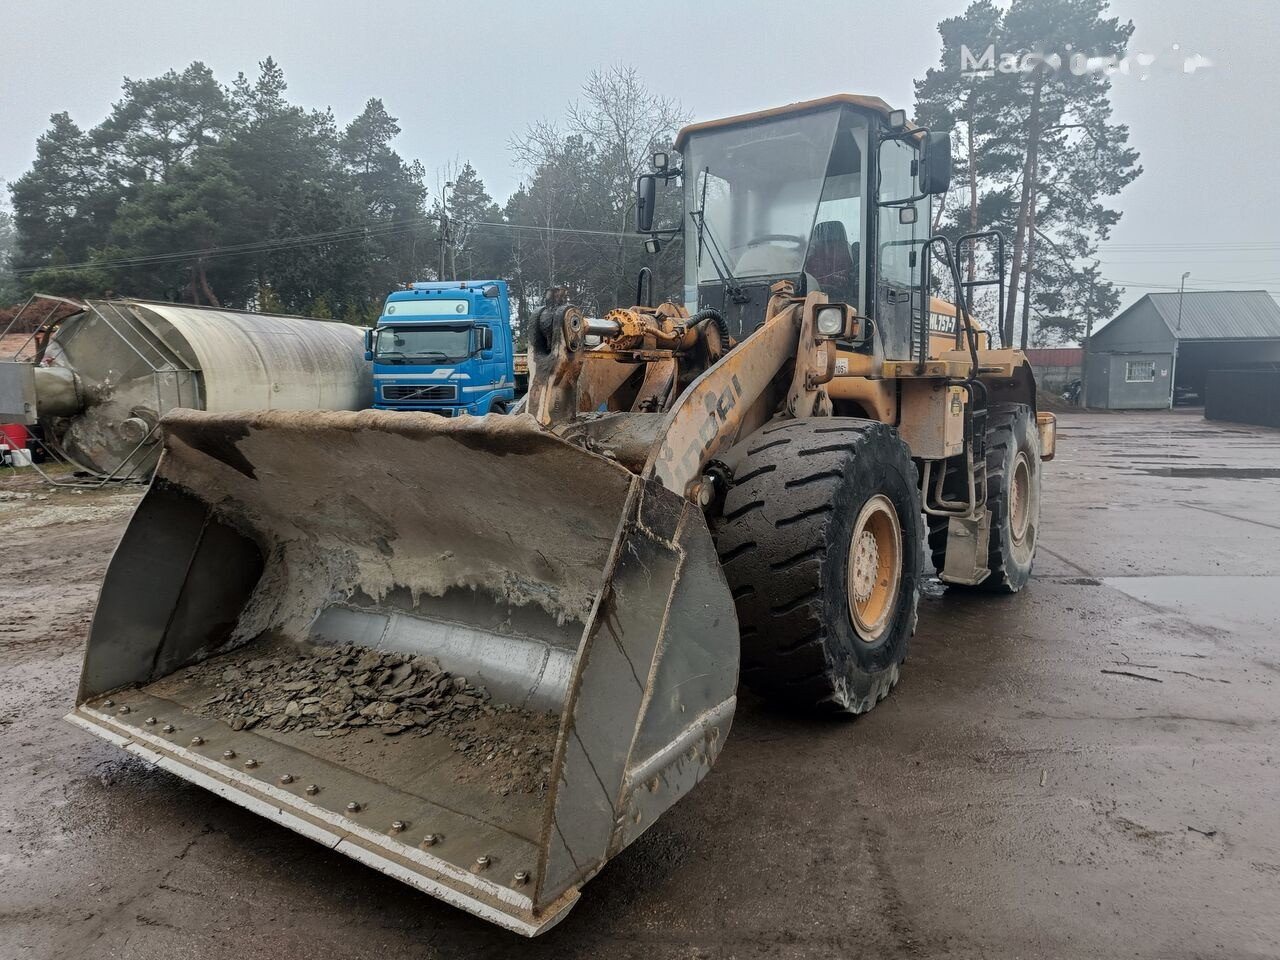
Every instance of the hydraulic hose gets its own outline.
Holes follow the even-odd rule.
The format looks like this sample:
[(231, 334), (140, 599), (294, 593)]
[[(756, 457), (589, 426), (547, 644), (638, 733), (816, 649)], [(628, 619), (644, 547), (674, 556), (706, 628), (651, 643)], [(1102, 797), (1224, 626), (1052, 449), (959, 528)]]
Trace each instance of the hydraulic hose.
[(692, 316), (688, 322), (691, 329), (700, 329), (708, 323), (714, 323), (720, 334), (722, 350), (725, 354), (730, 350), (731, 338), (727, 322), (721, 313), (714, 308), (705, 307)]

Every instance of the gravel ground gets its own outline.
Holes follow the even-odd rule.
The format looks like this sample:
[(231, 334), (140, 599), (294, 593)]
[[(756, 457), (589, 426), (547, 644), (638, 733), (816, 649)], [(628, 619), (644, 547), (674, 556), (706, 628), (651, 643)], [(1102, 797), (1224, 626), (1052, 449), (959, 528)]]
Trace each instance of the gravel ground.
[(513, 937), (119, 752), (65, 724), (97, 585), (135, 494), (55, 494), (48, 500), (0, 500), (4, 612), (0, 651), (0, 958), (101, 958), (612, 957), (990, 957), (1270, 958), (1280, 954), (1280, 820), (1277, 816), (1280, 650), (1275, 628), (1280, 590), (1280, 432), (1203, 422), (1193, 410), (1149, 415), (1062, 416), (1058, 460), (1047, 465), (1042, 548), (1032, 584), (1015, 598), (977, 598), (927, 583), (920, 624), (899, 688), (870, 715), (852, 723), (791, 716), (745, 698), (712, 776), (586, 886), (579, 906), (548, 935), (531, 942)]

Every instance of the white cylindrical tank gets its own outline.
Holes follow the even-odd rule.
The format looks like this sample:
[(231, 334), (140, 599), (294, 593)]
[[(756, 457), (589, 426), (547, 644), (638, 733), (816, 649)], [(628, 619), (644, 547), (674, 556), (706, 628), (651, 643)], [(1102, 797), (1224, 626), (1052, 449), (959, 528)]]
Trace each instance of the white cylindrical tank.
[(102, 476), (148, 477), (159, 454), (157, 422), (170, 408), (185, 407), (212, 411), (255, 410), (360, 410), (372, 405), (372, 376), (364, 356), (363, 329), (339, 322), (249, 313), (224, 309), (132, 300), (86, 301), (84, 311), (61, 322), (44, 343), (34, 368), (35, 420), (43, 427), (46, 443), (78, 465)]

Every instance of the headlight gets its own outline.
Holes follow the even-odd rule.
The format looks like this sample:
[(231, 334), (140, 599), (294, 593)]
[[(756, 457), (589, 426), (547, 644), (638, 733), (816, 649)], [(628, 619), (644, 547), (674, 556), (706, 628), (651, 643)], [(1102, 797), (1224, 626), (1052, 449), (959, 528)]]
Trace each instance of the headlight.
[(845, 316), (844, 311), (841, 307), (829, 306), (818, 309), (816, 317), (816, 329), (819, 336), (834, 337), (838, 336), (843, 332), (845, 324)]

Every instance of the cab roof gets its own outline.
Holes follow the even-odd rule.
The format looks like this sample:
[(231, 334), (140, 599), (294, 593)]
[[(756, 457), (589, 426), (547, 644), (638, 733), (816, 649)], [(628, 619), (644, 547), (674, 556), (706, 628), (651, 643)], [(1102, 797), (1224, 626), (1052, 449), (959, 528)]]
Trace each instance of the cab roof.
[(391, 291), (387, 299), (404, 299), (425, 293), (432, 294), (466, 294), (483, 295), (483, 291), (489, 287), (497, 286), (501, 293), (506, 293), (506, 281), (498, 280), (480, 280), (476, 281), (424, 281), (411, 283), (405, 288)]
[(877, 97), (843, 93), (807, 101), (797, 102), (782, 106), (734, 116), (691, 124), (681, 129), (675, 138), (674, 149), (680, 152), (690, 134), (706, 130), (748, 123), (774, 117), (817, 110), (836, 105), (846, 104), (874, 111), (887, 118), (892, 109), (886, 102)]

